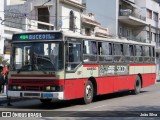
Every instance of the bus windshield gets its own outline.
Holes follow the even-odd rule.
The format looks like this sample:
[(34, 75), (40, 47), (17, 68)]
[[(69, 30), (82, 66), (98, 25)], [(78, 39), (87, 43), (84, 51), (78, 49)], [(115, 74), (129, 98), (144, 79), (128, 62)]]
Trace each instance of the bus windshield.
[(62, 52), (63, 48), (62, 46), (62, 42), (37, 42), (31, 43), (27, 42), (29, 43), (14, 43), (13, 46), (13, 51), (12, 58), (13, 58), (12, 62), (11, 67), (13, 70), (30, 71), (36, 70), (43, 71), (54, 71), (61, 70), (63, 67), (63, 59)]

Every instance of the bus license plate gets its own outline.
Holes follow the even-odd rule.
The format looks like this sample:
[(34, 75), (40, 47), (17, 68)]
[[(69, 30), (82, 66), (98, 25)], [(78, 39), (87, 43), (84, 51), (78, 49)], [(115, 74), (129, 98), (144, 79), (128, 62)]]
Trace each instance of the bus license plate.
[(53, 98), (53, 94), (49, 93), (44, 93), (43, 96), (45, 98)]

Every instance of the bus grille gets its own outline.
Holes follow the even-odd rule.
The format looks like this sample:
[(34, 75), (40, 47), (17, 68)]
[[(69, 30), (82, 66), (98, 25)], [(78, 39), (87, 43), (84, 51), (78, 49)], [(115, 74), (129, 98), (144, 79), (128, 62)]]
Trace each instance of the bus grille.
[(36, 91), (42, 90), (42, 88), (38, 86), (25, 86), (25, 90), (29, 90)]
[(40, 93), (24, 93), (24, 96), (27, 97), (40, 97)]
[(17, 79), (19, 80), (12, 79), (12, 83), (15, 84), (47, 84), (45, 83), (49, 84), (53, 84), (53, 80), (39, 80), (33, 79), (35, 80), (26, 79), (28, 80), (22, 79)]

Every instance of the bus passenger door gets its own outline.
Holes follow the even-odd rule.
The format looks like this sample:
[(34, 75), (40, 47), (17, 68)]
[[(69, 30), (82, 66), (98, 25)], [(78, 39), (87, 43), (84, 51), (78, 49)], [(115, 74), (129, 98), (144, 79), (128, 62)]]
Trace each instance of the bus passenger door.
[(66, 49), (65, 60), (66, 58), (65, 67), (65, 72), (66, 70), (65, 79), (65, 98), (68, 99), (78, 98), (83, 95), (83, 89), (82, 91), (83, 83), (81, 77), (82, 79), (82, 72), (81, 55), (81, 43), (79, 42), (68, 42), (66, 45)]

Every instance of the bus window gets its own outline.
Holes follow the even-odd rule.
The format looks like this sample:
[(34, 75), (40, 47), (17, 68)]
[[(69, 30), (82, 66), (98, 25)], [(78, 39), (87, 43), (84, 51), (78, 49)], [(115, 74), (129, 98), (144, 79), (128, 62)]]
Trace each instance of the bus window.
[(131, 56), (134, 56), (134, 49), (133, 45), (129, 45), (129, 53), (130, 51), (129, 55)]
[(139, 56), (143, 56), (143, 50), (142, 46), (136, 45), (136, 56), (141, 57)]
[(150, 55), (150, 51), (149, 46), (144, 46), (144, 56), (149, 57)]
[(151, 50), (150, 52), (150, 47), (148, 46), (144, 46), (144, 62), (149, 63), (150, 63), (151, 59), (150, 58), (151, 52), (150, 54)]
[(83, 61), (86, 62), (97, 62), (97, 51), (98, 53), (97, 48), (97, 43), (95, 41), (85, 40), (83, 43)]
[(152, 57), (155, 57), (155, 49), (156, 48), (152, 47)]
[(124, 58), (123, 53), (124, 55), (123, 51), (124, 53), (123, 48), (123, 44), (114, 44), (114, 62), (124, 62)]
[(114, 55), (123, 55), (123, 44), (114, 44)]
[(134, 54), (133, 50), (134, 52), (133, 45), (125, 44), (124, 45), (124, 51), (125, 61), (126, 63), (130, 63), (134, 62), (134, 55), (133, 57)]
[(124, 44), (124, 55), (126, 56), (130, 56), (129, 44), (128, 46), (128, 44)]
[(81, 60), (80, 57), (81, 59), (81, 44), (79, 43), (68, 43), (67, 47), (66, 48), (66, 70), (68, 71), (73, 70), (80, 64)]
[(135, 46), (136, 50), (136, 56), (135, 61), (139, 63), (143, 62), (144, 61), (143, 58), (143, 47), (139, 45), (137, 45)]
[(112, 53), (112, 44), (107, 42), (100, 42), (98, 43), (99, 57), (99, 61), (102, 62), (112, 62), (112, 55), (111, 57)]

